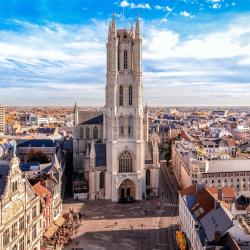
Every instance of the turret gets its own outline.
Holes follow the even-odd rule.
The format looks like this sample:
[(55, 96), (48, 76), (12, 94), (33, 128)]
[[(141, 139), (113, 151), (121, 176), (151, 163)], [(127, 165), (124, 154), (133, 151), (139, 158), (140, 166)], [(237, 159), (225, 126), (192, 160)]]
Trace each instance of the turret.
[(90, 169), (95, 167), (96, 155), (94, 143), (93, 139), (91, 145), (90, 153), (89, 158), (90, 156)]
[(136, 22), (135, 37), (135, 39), (140, 39), (141, 38), (140, 29), (140, 24), (139, 19), (137, 16)]
[(135, 53), (134, 54), (134, 69), (137, 74), (141, 74), (141, 45), (142, 41), (140, 31), (140, 26), (139, 19), (137, 16), (136, 23), (135, 36), (134, 49)]

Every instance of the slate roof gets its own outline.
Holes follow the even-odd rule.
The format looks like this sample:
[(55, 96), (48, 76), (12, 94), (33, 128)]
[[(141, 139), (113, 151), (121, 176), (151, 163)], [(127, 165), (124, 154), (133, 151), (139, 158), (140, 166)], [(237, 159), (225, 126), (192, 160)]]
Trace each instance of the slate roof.
[(103, 124), (103, 114), (99, 115), (88, 120), (80, 124), (81, 125), (99, 125)]
[(209, 213), (200, 220), (203, 228), (209, 241), (213, 241), (215, 238), (215, 232), (219, 232), (222, 234), (227, 231), (227, 230), (233, 226), (232, 217), (226, 210), (223, 206), (220, 206), (220, 207), (216, 209), (212, 209)]
[(54, 141), (50, 139), (31, 139), (33, 140), (28, 140), (20, 143), (20, 144), (17, 145), (17, 147), (55, 147), (56, 145)]
[(9, 175), (10, 167), (8, 163), (0, 163), (0, 198), (2, 198), (3, 193), (4, 193), (7, 181), (8, 175)]
[(40, 134), (54, 134), (56, 129), (55, 128), (41, 127), (37, 129), (37, 132)]
[(97, 167), (100, 166), (106, 166), (106, 144), (97, 143), (99, 144), (95, 144), (96, 161), (96, 165)]

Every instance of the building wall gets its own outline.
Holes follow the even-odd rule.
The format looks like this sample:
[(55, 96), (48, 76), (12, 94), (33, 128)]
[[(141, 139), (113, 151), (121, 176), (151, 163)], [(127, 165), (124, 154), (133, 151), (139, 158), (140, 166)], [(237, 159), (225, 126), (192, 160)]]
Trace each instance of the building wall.
[(5, 110), (4, 106), (0, 105), (0, 134), (5, 132)]
[[(8, 250), (17, 249), (24, 250), (28, 249), (32, 249), (40, 250), (40, 242), (43, 232), (43, 218), (40, 209), (40, 197), (34, 194), (31, 198), (29, 193), (27, 193), (30, 188), (28, 182), (26, 179), (22, 177), (22, 174), (19, 168), (19, 162), (17, 158), (14, 158), (11, 163), (12, 167), (1, 202), (0, 214), (1, 218), (0, 223), (0, 249), (4, 249)], [(17, 186), (13, 188), (13, 183), (17, 182)]]
[(182, 231), (183, 231), (188, 239), (191, 246), (191, 248), (189, 249), (200, 250), (204, 249), (202, 246), (200, 239), (195, 226), (196, 224), (196, 222), (194, 218), (190, 212), (182, 196), (180, 194), (179, 197), (179, 213), (180, 227)]

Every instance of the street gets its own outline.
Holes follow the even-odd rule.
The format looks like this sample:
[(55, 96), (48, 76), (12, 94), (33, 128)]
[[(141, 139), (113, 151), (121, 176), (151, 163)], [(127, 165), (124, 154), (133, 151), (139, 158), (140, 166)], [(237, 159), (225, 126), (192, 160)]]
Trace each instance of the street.
[[(77, 232), (73, 241), (64, 249), (91, 250), (111, 249), (128, 250), (176, 249), (175, 244), (175, 232), (177, 228), (177, 195), (174, 189), (173, 180), (166, 167), (160, 169), (159, 182), (160, 180), (160, 197), (148, 200), (140, 201), (130, 204), (119, 204), (104, 200), (96, 201), (89, 201), (79, 202), (69, 201), (64, 204), (64, 212), (68, 212), (72, 206), (75, 212), (80, 212), (83, 216), (80, 227)], [(161, 205), (160, 209), (157, 209), (157, 201), (160, 200)]]

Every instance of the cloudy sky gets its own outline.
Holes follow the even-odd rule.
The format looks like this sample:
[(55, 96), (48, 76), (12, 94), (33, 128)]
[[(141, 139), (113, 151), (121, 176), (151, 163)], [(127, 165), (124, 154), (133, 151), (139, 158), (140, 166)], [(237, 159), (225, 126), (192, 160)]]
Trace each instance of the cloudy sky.
[(151, 105), (250, 105), (250, 0), (129, 0), (125, 1), (97, 0), (0, 0), (0, 103), (7, 105), (73, 105), (75, 100), (80, 105), (104, 105), (106, 45), (108, 23), (113, 13), (116, 13), (117, 27), (129, 27), (138, 14), (140, 18), (143, 41), (143, 69), (144, 101)]

